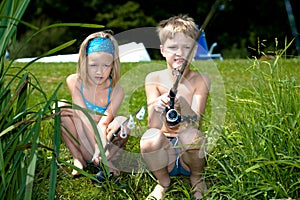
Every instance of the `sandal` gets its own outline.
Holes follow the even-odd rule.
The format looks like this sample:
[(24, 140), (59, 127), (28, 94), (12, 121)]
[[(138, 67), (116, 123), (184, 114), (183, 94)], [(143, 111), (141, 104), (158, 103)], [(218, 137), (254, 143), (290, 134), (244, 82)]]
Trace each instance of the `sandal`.
[(93, 177), (95, 178), (99, 181), (96, 181), (92, 179), (92, 182), (95, 183), (102, 183), (107, 181), (107, 180), (111, 181), (113, 176), (113, 174), (111, 171), (109, 174), (105, 173), (105, 172), (101, 166), (99, 170), (99, 172)]
[(112, 172), (108, 173), (110, 174), (105, 173), (105, 172), (101, 166), (99, 170), (99, 172), (93, 177), (97, 179), (97, 180), (96, 182), (93, 178), (92, 181), (92, 182), (96, 184), (97, 183), (105, 183), (107, 181), (112, 181), (118, 186), (123, 187), (127, 184), (122, 184), (117, 180), (113, 180), (113, 176), (114, 177)]

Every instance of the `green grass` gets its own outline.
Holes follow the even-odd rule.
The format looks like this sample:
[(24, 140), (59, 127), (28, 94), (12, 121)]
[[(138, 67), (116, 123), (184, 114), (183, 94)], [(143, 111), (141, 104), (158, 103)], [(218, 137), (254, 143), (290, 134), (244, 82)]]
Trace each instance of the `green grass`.
[[(203, 125), (203, 129), (210, 138), (212, 144), (209, 149), (205, 174), (209, 187), (207, 199), (245, 199), (300, 198), (300, 110), (299, 73), (300, 59), (279, 59), (279, 61), (269, 61), (245, 60), (203, 61), (194, 62), (193, 69), (209, 75), (212, 81), (212, 88)], [(133, 171), (122, 172), (119, 181), (127, 185), (119, 187), (111, 183), (99, 185), (92, 184), (88, 177), (83, 176), (73, 179), (70, 174), (71, 168), (59, 162), (55, 199), (145, 199), (156, 184), (139, 155), (135, 156), (130, 155), (120, 162), (125, 166), (132, 166)], [(146, 73), (166, 67), (163, 61), (153, 61), (148, 63), (122, 63), (122, 78), (121, 83), (126, 92), (125, 101), (118, 114), (127, 116), (146, 103), (143, 83)], [(36, 84), (39, 84), (47, 95), (51, 95), (60, 83), (63, 83), (57, 94), (59, 99), (71, 100), (65, 82), (65, 78), (76, 71), (76, 63), (35, 63), (28, 67), (27, 71), (36, 77)], [(48, 195), (51, 152), (46, 150), (39, 150), (39, 160), (34, 185), (33, 199), (47, 199)], [(173, 184), (165, 199), (190, 199), (191, 195), (188, 177), (172, 177)], [(127, 147), (130, 152), (139, 153), (139, 138), (146, 129), (146, 123), (144, 119), (137, 127), (130, 138)], [(43, 122), (39, 141), (47, 146), (52, 146), (53, 128), (52, 120)], [(72, 162), (70, 154), (62, 142), (60, 149), (59, 159)], [(30, 98), (30, 103), (34, 105), (43, 97), (38, 95)], [(85, 170), (91, 174), (96, 173), (95, 168), (89, 167)], [(14, 67), (19, 67), (25, 65), (21, 63), (14, 63)], [(14, 74), (16, 69), (11, 68), (10, 73)]]

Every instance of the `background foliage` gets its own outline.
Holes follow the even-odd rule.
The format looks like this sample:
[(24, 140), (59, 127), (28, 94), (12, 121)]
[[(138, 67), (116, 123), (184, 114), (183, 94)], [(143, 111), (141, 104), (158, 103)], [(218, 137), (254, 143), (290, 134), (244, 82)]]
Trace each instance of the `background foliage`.
[[(159, 21), (168, 17), (182, 13), (187, 14), (194, 18), (197, 24), (201, 25), (209, 11), (213, 2), (210, 0), (194, 1), (192, 0), (188, 1), (180, 0), (170, 2), (165, 0), (139, 0), (131, 1), (117, 0), (113, 1), (95, 0), (86, 1), (74, 0), (73, 1), (67, 0), (62, 1), (56, 0), (36, 0), (31, 2), (24, 15), (24, 20), (33, 24), (39, 27), (53, 23), (64, 22), (77, 22), (103, 24), (108, 28), (113, 30), (116, 34), (126, 30), (139, 27), (156, 26)], [(208, 44), (218, 43), (215, 52), (221, 52), (225, 58), (245, 58), (248, 56), (259, 56), (258, 47), (272, 55), (275, 48), (275, 37), (279, 42), (278, 47), (283, 49), (285, 45), (285, 41), (291, 41), (293, 37), (291, 31), (284, 3), (284, 0), (254, 0), (250, 1), (232, 0), (224, 0), (224, 2), (206, 29)], [(61, 53), (76, 53), (80, 43), (86, 36), (96, 30), (91, 30), (75, 28), (60, 28), (59, 30), (55, 30), (43, 33), (43, 35), (31, 43), (32, 45), (22, 52), (22, 57), (33, 56), (65, 41), (75, 38), (79, 40), (73, 46), (62, 51)], [(293, 11), (298, 29), (300, 26), (300, 4), (298, 0), (290, 0), (292, 5)], [(21, 43), (27, 34), (28, 28), (24, 26), (20, 26), (18, 30), (18, 39)], [(286, 51), (288, 55), (296, 55), (296, 49), (294, 45)], [(12, 54), (15, 48), (11, 47)]]

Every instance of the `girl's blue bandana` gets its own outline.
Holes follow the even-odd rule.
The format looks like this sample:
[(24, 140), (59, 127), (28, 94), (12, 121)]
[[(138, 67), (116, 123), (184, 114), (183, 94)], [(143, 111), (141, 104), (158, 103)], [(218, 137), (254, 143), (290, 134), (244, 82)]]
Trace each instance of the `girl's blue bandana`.
[(112, 42), (109, 38), (93, 38), (89, 43), (87, 47), (87, 55), (94, 52), (106, 52), (111, 54), (114, 55), (114, 46)]

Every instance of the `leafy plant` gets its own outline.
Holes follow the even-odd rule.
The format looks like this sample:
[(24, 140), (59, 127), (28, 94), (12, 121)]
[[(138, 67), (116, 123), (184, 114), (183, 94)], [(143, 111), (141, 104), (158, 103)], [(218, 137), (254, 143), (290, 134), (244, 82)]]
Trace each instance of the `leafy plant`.
[[(36, 169), (40, 162), (45, 161), (47, 157), (40, 156), (41, 149), (52, 152), (50, 176), (49, 199), (54, 199), (55, 194), (57, 170), (57, 162), (60, 146), (60, 124), (59, 109), (56, 105), (54, 113), (51, 104), (57, 104), (57, 93), (62, 84), (60, 83), (49, 97), (40, 86), (38, 79), (32, 74), (25, 70), (39, 58), (53, 54), (73, 44), (76, 40), (72, 40), (50, 50), (38, 57), (34, 60), (17, 69), (16, 73), (10, 75), (10, 71), (13, 67), (14, 60), (6, 61), (5, 54), (9, 44), (14, 38), (18, 24), (23, 23), (37, 30), (29, 37), (24, 45), (19, 50), (25, 47), (31, 40), (34, 37), (43, 31), (52, 28), (66, 26), (75, 26), (95, 28), (101, 28), (101, 25), (83, 24), (78, 23), (60, 24), (55, 24), (39, 29), (21, 21), (21, 19), (30, 1), (28, 0), (6, 0), (1, 2), (0, 7), (0, 67), (0, 164), (0, 199), (32, 199), (33, 185), (35, 178)], [(48, 147), (40, 142), (40, 135), (44, 122), (53, 120), (52, 147)], [(38, 103), (31, 105), (29, 103), (36, 95), (40, 97)]]

